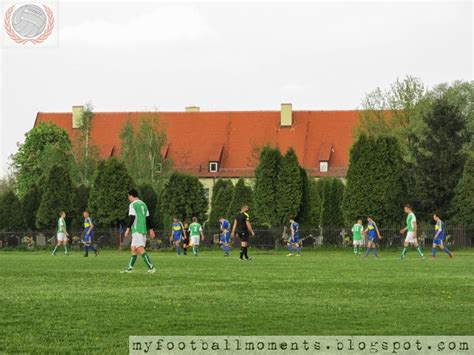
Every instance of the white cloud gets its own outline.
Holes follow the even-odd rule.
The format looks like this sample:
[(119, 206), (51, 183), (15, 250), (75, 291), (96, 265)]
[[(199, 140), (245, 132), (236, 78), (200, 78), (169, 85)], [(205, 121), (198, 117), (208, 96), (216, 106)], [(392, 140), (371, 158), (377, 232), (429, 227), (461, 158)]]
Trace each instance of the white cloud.
[(214, 39), (218, 37), (216, 32), (208, 25), (195, 6), (185, 5), (163, 5), (150, 12), (131, 17), (129, 21), (124, 23), (101, 20), (87, 20), (76, 26), (65, 27), (60, 30), (61, 43), (68, 43), (77, 41), (84, 42), (88, 44), (104, 46), (114, 46), (128, 44), (148, 44), (157, 42), (190, 41), (210, 39)]

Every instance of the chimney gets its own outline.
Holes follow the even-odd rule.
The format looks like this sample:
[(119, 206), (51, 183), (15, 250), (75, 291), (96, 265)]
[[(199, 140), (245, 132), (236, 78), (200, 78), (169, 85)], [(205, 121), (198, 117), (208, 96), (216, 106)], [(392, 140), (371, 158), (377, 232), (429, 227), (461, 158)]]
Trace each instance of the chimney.
[(282, 127), (291, 127), (293, 122), (292, 117), (292, 104), (290, 103), (281, 103), (281, 108), (280, 123)]
[(199, 112), (200, 110), (199, 106), (188, 106), (185, 108), (185, 112)]
[(82, 128), (83, 124), (83, 118), (84, 110), (84, 106), (80, 105), (82, 106), (72, 106), (72, 127), (73, 129), (77, 129)]

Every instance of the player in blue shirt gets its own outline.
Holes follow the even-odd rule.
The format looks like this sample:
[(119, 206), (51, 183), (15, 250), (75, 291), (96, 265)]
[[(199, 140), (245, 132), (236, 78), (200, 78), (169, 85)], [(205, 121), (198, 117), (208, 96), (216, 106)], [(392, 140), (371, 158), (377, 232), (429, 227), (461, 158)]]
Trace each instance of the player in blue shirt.
[(373, 216), (368, 216), (367, 218), (368, 222), (367, 229), (363, 232), (367, 233), (367, 235), (368, 243), (366, 252), (365, 257), (368, 257), (368, 255), (373, 248), (374, 251), (374, 255), (377, 259), (378, 257), (378, 252), (377, 245), (378, 241), (382, 238), (380, 234), (379, 230), (374, 220), (373, 221)]
[(183, 225), (181, 221), (176, 217), (173, 219), (173, 223), (171, 228), (171, 232), (170, 241), (175, 245), (177, 254), (178, 256), (181, 255), (181, 243), (185, 236), (185, 230)]
[(445, 225), (441, 219), (440, 218), (438, 214), (433, 214), (433, 218), (436, 223), (435, 228), (435, 235), (433, 240), (432, 251), (432, 259), (436, 259), (436, 253), (437, 249), (436, 248), (438, 247), (448, 254), (449, 258), (452, 258), (453, 256), (452, 252), (446, 247), (445, 247), (443, 242), (445, 239)]
[(92, 239), (94, 235), (94, 226), (87, 210), (83, 212), (84, 222), (83, 244), (84, 246), (84, 257), (88, 257), (88, 255), (89, 249), (93, 251), (94, 251), (96, 256), (99, 254), (98, 250), (95, 248), (92, 242)]
[(220, 228), (220, 242), (221, 246), (224, 251), (224, 256), (226, 257), (230, 255), (230, 230), (231, 226), (229, 221), (223, 217), (222, 216), (219, 218)]
[(299, 224), (295, 221), (294, 217), (289, 219), (290, 223), (290, 229), (291, 233), (290, 238), (287, 245), (290, 253), (286, 256), (293, 256), (293, 248), (296, 248), (297, 254), (297, 256), (301, 256), (301, 252), (299, 232)]

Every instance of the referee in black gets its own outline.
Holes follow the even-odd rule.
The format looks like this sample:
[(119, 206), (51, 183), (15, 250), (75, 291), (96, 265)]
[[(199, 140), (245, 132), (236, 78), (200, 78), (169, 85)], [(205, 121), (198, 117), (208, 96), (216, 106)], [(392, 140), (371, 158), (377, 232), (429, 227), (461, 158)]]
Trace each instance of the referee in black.
[(242, 205), (240, 213), (236, 217), (233, 224), (232, 233), (233, 237), (237, 233), (240, 239), (241, 243), (240, 256), (240, 261), (245, 257), (246, 260), (252, 260), (248, 256), (248, 248), (249, 232), (253, 236), (255, 236), (252, 226), (250, 222), (250, 218), (248, 212), (249, 208), (248, 205)]

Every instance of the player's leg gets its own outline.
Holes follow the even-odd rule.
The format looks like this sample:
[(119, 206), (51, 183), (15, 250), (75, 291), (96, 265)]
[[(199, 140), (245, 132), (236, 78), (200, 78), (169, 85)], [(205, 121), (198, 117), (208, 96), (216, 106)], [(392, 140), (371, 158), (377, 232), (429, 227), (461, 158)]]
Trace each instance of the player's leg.
[(175, 243), (176, 252), (179, 257), (181, 254), (180, 242), (179, 240), (175, 240), (174, 245)]
[(187, 256), (188, 246), (187, 241), (184, 241), (183, 246), (183, 255), (186, 256)]
[(436, 258), (437, 248), (436, 238), (433, 242), (432, 247), (432, 259)]
[(368, 256), (372, 249), (373, 244), (372, 240), (369, 240), (367, 245), (367, 249), (365, 255), (365, 257), (369, 257)]
[[(129, 263), (125, 272), (132, 272), (132, 271), (137, 259), (137, 250), (135, 246), (133, 245), (131, 247), (131, 257)], [(133, 240), (132, 239), (132, 244), (133, 244)]]
[(414, 247), (418, 252), (421, 258), (424, 258), (424, 255), (421, 249), (421, 247), (418, 243), (416, 239), (416, 237), (414, 237), (413, 244)]
[(60, 246), (60, 242), (58, 237), (57, 242), (52, 252), (52, 256), (56, 256), (57, 255), (56, 252), (59, 246)]
[(244, 252), (244, 256), (246, 260), (250, 260), (249, 256), (248, 255), (248, 241), (246, 241), (242, 244), (244, 244), (243, 246)]
[(358, 243), (355, 241), (353, 241), (353, 251), (356, 256), (358, 253)]
[(299, 242), (296, 243), (296, 248), (297, 256), (301, 256), (301, 246)]
[(445, 247), (443, 242), (441, 239), (440, 244), (440, 249), (441, 249), (450, 257), (448, 258), (452, 258), (453, 257), (453, 253), (446, 247)]
[(293, 246), (290, 240), (287, 244), (288, 250), (289, 250), (289, 254), (286, 255), (288, 256), (293, 256)]
[(409, 240), (409, 234), (408, 232), (407, 236), (404, 241), (403, 248), (400, 258), (403, 259), (404, 259), (406, 254), (408, 250)]
[(141, 246), (137, 248), (137, 251), (141, 256), (148, 269), (149, 272), (154, 272), (155, 269), (153, 264), (150, 258), (145, 249), (145, 246), (146, 238), (144, 235), (143, 238), (144, 240)]
[(87, 244), (85, 244), (84, 247), (84, 257), (88, 257), (88, 253), (90, 246)]

